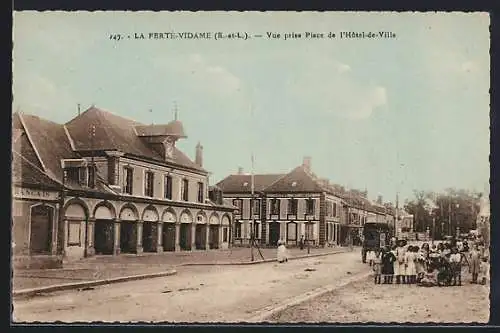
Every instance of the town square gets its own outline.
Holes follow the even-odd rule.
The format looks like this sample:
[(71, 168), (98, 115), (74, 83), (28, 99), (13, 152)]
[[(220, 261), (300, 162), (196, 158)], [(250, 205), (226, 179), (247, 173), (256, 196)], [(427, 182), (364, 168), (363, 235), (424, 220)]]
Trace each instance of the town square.
[[(490, 253), (491, 235), (489, 164), (489, 16), (483, 13), (363, 13), (256, 13), (118, 12), (15, 12), (14, 17), (12, 144), (12, 216), (11, 220), (12, 322), (18, 324), (63, 322), (190, 323), (487, 323), (490, 318)], [(466, 27), (459, 41), (445, 32)]]

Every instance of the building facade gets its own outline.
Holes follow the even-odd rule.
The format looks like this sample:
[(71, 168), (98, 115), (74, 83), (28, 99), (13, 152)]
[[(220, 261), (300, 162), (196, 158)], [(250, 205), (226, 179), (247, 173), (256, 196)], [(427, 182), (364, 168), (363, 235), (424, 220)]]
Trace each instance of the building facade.
[[(209, 197), (208, 173), (202, 166), (203, 148), (199, 143), (196, 148), (196, 159), (192, 161), (176, 147), (176, 142), (185, 136), (181, 121), (175, 120), (165, 125), (144, 125), (99, 109), (92, 107), (67, 123), (59, 124), (33, 116), (15, 113), (13, 128), (25, 135), (24, 146), (29, 148), (20, 148), (20, 155), (34, 163), (39, 163), (39, 171), (58, 186), (57, 204), (52, 204), (55, 211), (52, 234), (53, 244), (51, 252), (69, 259), (99, 254), (110, 255), (130, 253), (217, 249), (228, 246), (234, 207), (211, 201)], [(18, 213), (22, 218), (29, 215), (24, 208)], [(14, 220), (14, 238), (25, 237), (18, 234)], [(20, 175), (21, 180), (29, 176), (24, 168)], [(23, 150), (32, 150), (32, 154), (23, 154)]]
[(236, 175), (231, 175), (220, 181), (217, 185), (221, 189), (227, 204), (232, 204), (237, 207), (234, 223), (234, 244), (249, 244), (253, 232), (255, 239), (262, 245), (275, 246), (280, 239), (291, 247), (299, 244), (301, 237), (307, 242), (314, 246), (340, 245), (345, 243), (349, 233), (356, 234), (357, 239), (361, 239), (362, 227), (368, 218), (368, 214), (372, 214), (377, 221), (387, 221), (385, 207), (376, 207), (357, 193), (348, 193), (339, 185), (330, 184), (328, 180), (319, 178), (311, 171), (311, 159), (307, 156), (301, 165), (286, 174), (259, 174), (253, 175), (254, 185), (254, 196), (251, 191), (252, 175), (248, 174), (243, 174), (241, 169)]

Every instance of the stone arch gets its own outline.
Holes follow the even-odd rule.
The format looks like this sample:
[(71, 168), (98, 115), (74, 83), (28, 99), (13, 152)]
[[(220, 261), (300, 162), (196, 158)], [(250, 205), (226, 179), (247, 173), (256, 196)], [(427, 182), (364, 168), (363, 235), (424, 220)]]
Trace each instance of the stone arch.
[(29, 207), (28, 241), (30, 254), (43, 254), (50, 253), (52, 250), (54, 235), (53, 236), (55, 223), (54, 219), (56, 215), (56, 209), (54, 205), (43, 203), (36, 203)]
[[(231, 216), (230, 218), (229, 214), (225, 213), (222, 217), (220, 221), (222, 223), (220, 224), (226, 225), (230, 225), (231, 223)], [(227, 220), (227, 224), (226, 222)]]
[(179, 219), (180, 223), (193, 223), (193, 216), (190, 210), (186, 209), (184, 209), (180, 214), (180, 215)]
[(208, 223), (207, 219), (207, 215), (205, 211), (201, 210), (196, 214), (196, 217), (195, 222), (198, 223), (204, 224)]
[(119, 217), (121, 220), (134, 221), (139, 219), (139, 213), (137, 207), (131, 203), (125, 203), (121, 208)]
[(174, 223), (177, 222), (177, 215), (175, 211), (175, 210), (170, 207), (167, 207), (163, 212), (161, 217), (161, 221), (166, 222)]
[(78, 209), (75, 207), (79, 206), (83, 211), (84, 217), (88, 217), (89, 215), (89, 210), (88, 206), (82, 199), (78, 198), (71, 198), (64, 206), (64, 216), (68, 216), (67, 214), (68, 212), (72, 213), (76, 213), (76, 211), (68, 210), (68, 208), (72, 208), (72, 206), (76, 206), (73, 208)]
[[(95, 207), (93, 211), (92, 217), (98, 219), (115, 219), (116, 217), (116, 210), (113, 204), (106, 200), (105, 201), (99, 202)], [(105, 213), (107, 212), (102, 208), (107, 208), (107, 209), (109, 213)]]
[[(153, 205), (149, 205), (143, 209), (141, 220), (142, 219), (143, 221), (154, 222), (158, 222), (159, 220), (159, 214), (157, 208)], [(150, 212), (152, 213), (147, 213)]]
[(209, 224), (213, 225), (220, 224), (221, 221), (219, 215), (215, 212), (213, 212), (210, 216), (209, 220)]

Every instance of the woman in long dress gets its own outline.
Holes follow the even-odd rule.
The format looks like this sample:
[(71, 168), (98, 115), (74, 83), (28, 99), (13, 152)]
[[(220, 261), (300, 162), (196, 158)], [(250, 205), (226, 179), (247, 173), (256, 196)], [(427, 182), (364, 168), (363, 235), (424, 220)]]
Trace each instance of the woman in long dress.
[(277, 259), (279, 263), (283, 263), (288, 261), (288, 257), (287, 250), (284, 244), (284, 242), (280, 241), (278, 241), (277, 255)]
[(382, 255), (381, 262), (382, 260), (382, 267), (381, 271), (383, 278), (383, 284), (392, 284), (394, 272), (394, 263), (397, 261), (395, 256), (393, 252), (389, 250), (389, 247), (385, 247), (383, 250)]

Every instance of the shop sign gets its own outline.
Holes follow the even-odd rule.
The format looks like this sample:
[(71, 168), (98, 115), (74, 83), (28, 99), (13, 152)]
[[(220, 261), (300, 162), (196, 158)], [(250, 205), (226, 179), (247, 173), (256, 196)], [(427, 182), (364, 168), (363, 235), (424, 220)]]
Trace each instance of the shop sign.
[(15, 187), (14, 190), (14, 197), (22, 198), (25, 199), (48, 200), (57, 200), (59, 196), (57, 192), (49, 191), (34, 189)]

